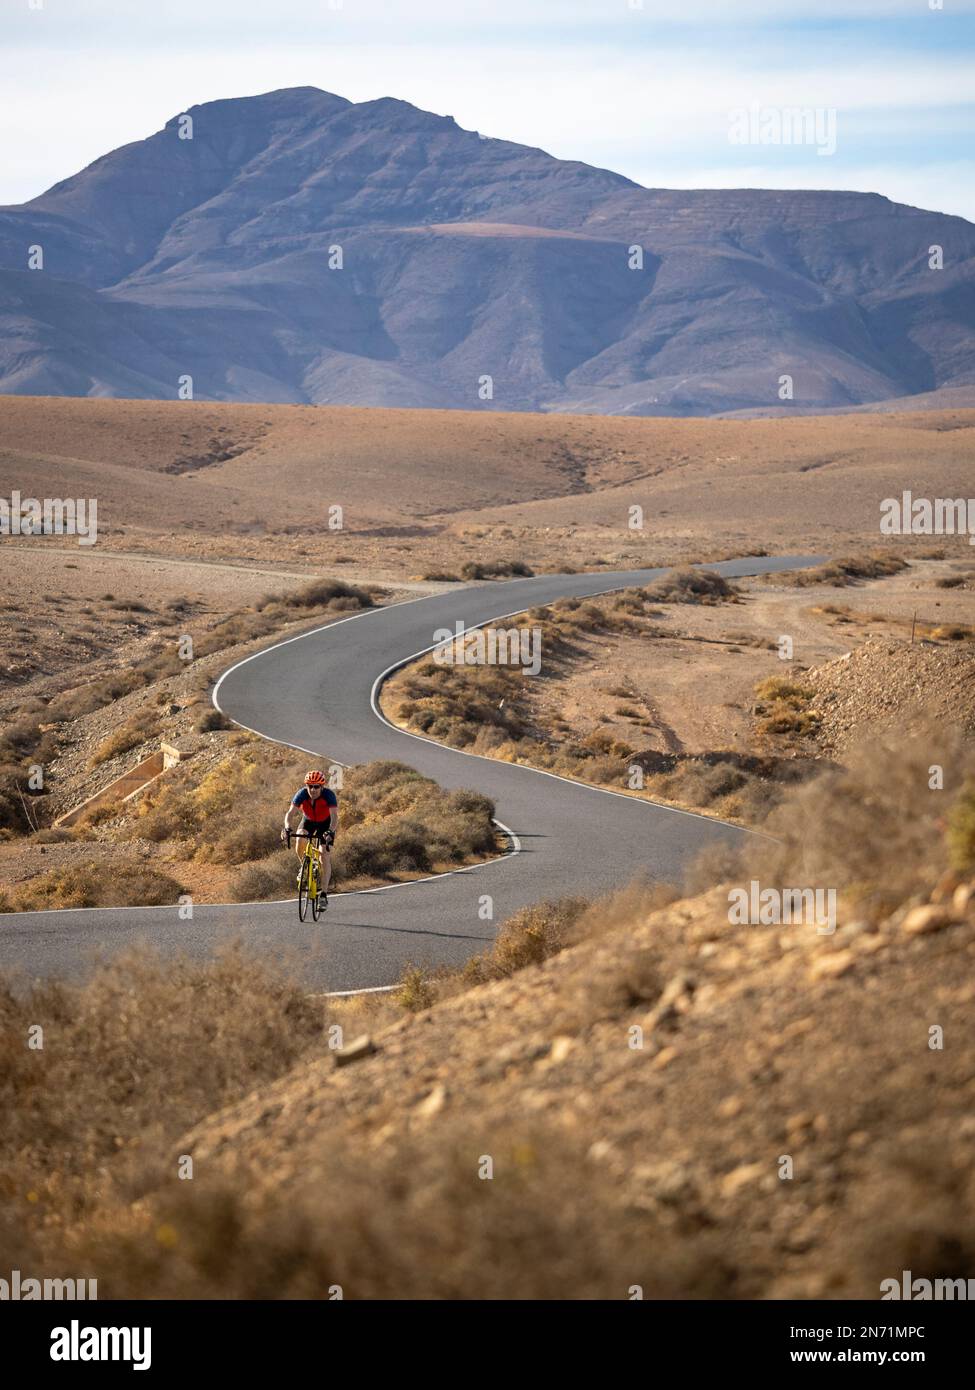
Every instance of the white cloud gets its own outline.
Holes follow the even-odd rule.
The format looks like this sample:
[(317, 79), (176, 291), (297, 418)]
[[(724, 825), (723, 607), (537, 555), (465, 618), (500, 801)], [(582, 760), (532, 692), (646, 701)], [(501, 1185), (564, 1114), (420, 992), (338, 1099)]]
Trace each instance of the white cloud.
[[(685, 36), (663, 34), (653, 46), (620, 44), (607, 35), (585, 44), (571, 43), (563, 25), (546, 37), (500, 42), (504, 26), (557, 13), (580, 24), (595, 13), (619, 15), (627, 0), (532, 0), (519, 6), (500, 0), (463, 6), (464, 19), (493, 17), (496, 42), (488, 61), (479, 45), (458, 40), (445, 19), (461, 11), (455, 0), (411, 0), (381, 7), (387, 22), (371, 26), (369, 43), (356, 30), (379, 11), (372, 0), (345, 0), (342, 12), (329, 11), (326, 1), (294, 0), (276, 10), (289, 28), (314, 13), (333, 40), (253, 44), (253, 30), (273, 23), (274, 7), (212, 0), (205, 12), (209, 26), (226, 40), (217, 65), (208, 46), (198, 46), (199, 24), (182, 0), (145, 13), (168, 18), (168, 44), (149, 41), (150, 20), (113, 0), (81, 0), (72, 23), (87, 23), (85, 49), (52, 41), (67, 28), (49, 0), (43, 57), (11, 44), (0, 53), (0, 142), (5, 152), (0, 201), (15, 202), (34, 196), (114, 147), (150, 134), (176, 113), (200, 102), (298, 85), (315, 85), (359, 101), (392, 95), (455, 118), (462, 126), (607, 167), (655, 186), (866, 187), (914, 204), (971, 213), (971, 165), (953, 155), (975, 91), (975, 58), (966, 52), (914, 55), (878, 42), (870, 52), (839, 50), (828, 63), (811, 35), (804, 51), (784, 50), (763, 31), (744, 40), (689, 45)], [(767, 105), (824, 105), (838, 108), (840, 158), (782, 161), (728, 145), (728, 114), (754, 101)], [(412, 15), (414, 25), (442, 14), (451, 38), (432, 43), (396, 39), (396, 27)], [(623, 15), (639, 24), (663, 11), (698, 17), (708, 5), (664, 6), (647, 0), (647, 11)], [(862, 2), (855, 10), (889, 14), (892, 7)], [(755, 2), (754, 13), (777, 13), (782, 7)]]

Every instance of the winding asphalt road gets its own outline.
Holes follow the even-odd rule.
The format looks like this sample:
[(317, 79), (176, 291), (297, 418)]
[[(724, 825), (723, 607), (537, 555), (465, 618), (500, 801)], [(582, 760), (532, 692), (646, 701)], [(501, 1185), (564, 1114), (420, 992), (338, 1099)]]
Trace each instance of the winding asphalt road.
[[(378, 690), (386, 675), (433, 646), (436, 629), (480, 626), (565, 596), (585, 596), (648, 583), (666, 571), (657, 569), (603, 574), (550, 575), (468, 587), (367, 611), (267, 648), (226, 671), (214, 689), (214, 704), (240, 725), (275, 741), (349, 765), (384, 757), (407, 762), (448, 788), (473, 787), (495, 800), (498, 820), (511, 836), (512, 852), (499, 859), (459, 872), (388, 888), (333, 896), (320, 922), (299, 924), (294, 902), (196, 906), (191, 920), (180, 920), (175, 908), (81, 909), (0, 916), (0, 968), (38, 976), (75, 977), (86, 974), (96, 960), (148, 939), (160, 952), (207, 957), (222, 943), (239, 939), (251, 950), (278, 961), (315, 990), (352, 991), (389, 986), (400, 978), (405, 965), (456, 965), (486, 948), (503, 919), (527, 904), (569, 893), (595, 894), (620, 886), (639, 873), (674, 882), (685, 863), (708, 844), (749, 834), (741, 828), (512, 764), (469, 755), (394, 728), (378, 712)], [(736, 560), (708, 566), (731, 578), (805, 567), (822, 561), (820, 556)]]

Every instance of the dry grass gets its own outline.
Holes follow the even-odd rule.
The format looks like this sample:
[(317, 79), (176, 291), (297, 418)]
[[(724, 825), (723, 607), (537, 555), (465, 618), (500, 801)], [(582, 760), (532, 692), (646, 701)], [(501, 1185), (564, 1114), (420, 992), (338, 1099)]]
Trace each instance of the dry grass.
[(89, 759), (89, 767), (93, 768), (113, 758), (140, 746), (160, 733), (160, 714), (158, 710), (147, 710), (134, 715), (114, 732), (100, 743)]
[(760, 735), (781, 737), (789, 736), (800, 740), (815, 733), (821, 719), (819, 712), (807, 708), (814, 692), (787, 677), (769, 677), (756, 685), (755, 693), (759, 702), (755, 708), (756, 713), (765, 716), (758, 724), (757, 730)]
[(739, 592), (720, 575), (712, 571), (688, 568), (680, 568), (670, 572), (646, 587), (645, 593), (653, 602), (673, 603), (713, 604), (736, 600)]
[(467, 581), (532, 576), (534, 572), (525, 562), (503, 559), (468, 561), (461, 567), (461, 577)]
[(964, 785), (949, 814), (947, 834), (949, 855), (952, 868), (960, 874), (970, 874), (975, 871), (975, 777)]
[[(826, 769), (813, 783), (797, 787), (775, 812), (769, 827), (779, 840), (764, 843), (756, 858), (769, 882), (833, 887), (857, 902), (864, 913), (873, 916), (893, 910), (930, 881), (954, 867), (965, 871), (973, 864), (973, 780), (975, 776), (975, 749), (951, 731), (933, 731), (912, 740), (872, 742), (853, 750), (845, 766)], [(943, 789), (932, 789), (937, 767), (943, 770)]]
[[(898, 557), (881, 552), (875, 552), (864, 556), (851, 556), (835, 559), (817, 567), (776, 576), (776, 581), (801, 587), (816, 585), (846, 586), (864, 581), (892, 576), (907, 568), (907, 563)], [(941, 558), (941, 552), (931, 554), (928, 558)]]
[(175, 904), (185, 890), (174, 878), (157, 867), (143, 863), (121, 862), (108, 868), (103, 864), (89, 863), (48, 871), (0, 894), (0, 912), (13, 912), (97, 907), (160, 906)]
[[(232, 950), (206, 964), (134, 954), (104, 966), (83, 986), (43, 983), (21, 992), (0, 981), (0, 1103), (5, 1118), (0, 1134), (0, 1226), (8, 1252), (60, 1242), (65, 1225), (90, 1211), (91, 1204), (123, 1199), (160, 1176), (165, 1146), (190, 1124), (287, 1069), (320, 1041), (326, 1018), (321, 1004), (307, 1000), (300, 988)], [(28, 1045), (36, 1028), (43, 1029), (43, 1048)]]

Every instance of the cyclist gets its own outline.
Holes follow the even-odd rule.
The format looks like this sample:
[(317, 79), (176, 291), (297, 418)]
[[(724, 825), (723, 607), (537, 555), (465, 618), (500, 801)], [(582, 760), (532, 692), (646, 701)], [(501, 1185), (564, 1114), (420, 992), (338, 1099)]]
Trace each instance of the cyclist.
[[(293, 818), (300, 815), (298, 830), (301, 835), (309, 836), (318, 855), (320, 888), (319, 901), (321, 906), (327, 906), (327, 890), (331, 875), (330, 853), (338, 826), (338, 803), (336, 793), (327, 786), (325, 774), (319, 770), (312, 770), (306, 774), (303, 787), (294, 795), (286, 813), (281, 838), (286, 841), (288, 831), (293, 829)], [(299, 864), (305, 853), (304, 842), (299, 838), (294, 841)]]

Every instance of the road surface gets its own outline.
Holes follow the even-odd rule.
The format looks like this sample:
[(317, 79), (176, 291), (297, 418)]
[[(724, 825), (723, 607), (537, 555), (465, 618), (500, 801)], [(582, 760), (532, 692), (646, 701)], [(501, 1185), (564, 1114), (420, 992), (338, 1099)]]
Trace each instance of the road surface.
[[(511, 835), (510, 853), (481, 866), (421, 881), (353, 894), (335, 894), (320, 922), (299, 924), (294, 902), (195, 906), (191, 920), (180, 919), (176, 907), (89, 909), (13, 914), (0, 916), (0, 966), (29, 976), (80, 977), (100, 959), (145, 940), (161, 952), (208, 957), (223, 943), (236, 940), (294, 973), (311, 989), (337, 992), (386, 987), (398, 981), (406, 964), (456, 966), (490, 945), (498, 925), (520, 907), (567, 894), (595, 895), (623, 885), (639, 873), (664, 881), (678, 881), (683, 867), (705, 846), (751, 833), (738, 827), (512, 764), (466, 754), (394, 728), (379, 713), (378, 690), (385, 676), (434, 644), (436, 629), (479, 626), (567, 596), (585, 596), (648, 583), (666, 571), (657, 569), (597, 574), (549, 575), (466, 587), (361, 613), (272, 646), (227, 670), (214, 688), (214, 702), (230, 719), (265, 737), (347, 765), (385, 758), (406, 762), (447, 788), (472, 787), (494, 799), (498, 821)], [(821, 564), (821, 556), (740, 559), (708, 566), (730, 578)]]

